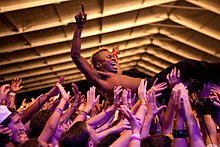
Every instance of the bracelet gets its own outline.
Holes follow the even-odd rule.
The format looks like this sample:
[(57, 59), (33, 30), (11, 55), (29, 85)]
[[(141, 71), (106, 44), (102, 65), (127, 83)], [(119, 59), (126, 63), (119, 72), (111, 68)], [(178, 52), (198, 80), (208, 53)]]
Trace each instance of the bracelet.
[(107, 116), (110, 116), (108, 112), (105, 110), (104, 111)]
[(80, 113), (78, 114), (82, 114), (86, 119), (88, 114), (86, 113), (88, 112), (86, 112), (82, 110), (78, 112)]
[(141, 103), (140, 106), (144, 106), (147, 107), (147, 105), (143, 103)]
[(140, 134), (132, 134), (131, 136), (131, 140), (141, 140)]
[(188, 137), (188, 133), (186, 129), (175, 130), (174, 128), (172, 135), (173, 133), (173, 137), (176, 138), (184, 138)]
[(55, 111), (56, 111), (62, 115), (63, 114), (63, 110), (60, 108), (56, 108)]
[(16, 94), (16, 93), (11, 91), (8, 95), (13, 96), (17, 95)]
[(78, 28), (83, 28), (85, 26), (83, 25), (77, 25)]

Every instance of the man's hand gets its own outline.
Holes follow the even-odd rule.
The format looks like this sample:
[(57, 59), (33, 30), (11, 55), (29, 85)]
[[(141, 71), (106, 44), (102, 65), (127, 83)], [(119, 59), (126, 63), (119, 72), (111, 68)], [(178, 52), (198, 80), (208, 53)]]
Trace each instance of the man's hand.
[(170, 74), (167, 74), (167, 79), (169, 83), (171, 88), (172, 88), (177, 84), (181, 82), (180, 75), (180, 70), (177, 70), (175, 66), (174, 69), (171, 70)]
[(212, 84), (210, 90), (211, 92), (216, 93), (219, 97), (220, 95), (220, 87), (214, 84)]
[(117, 86), (115, 86), (113, 91), (114, 95), (114, 100), (113, 104), (116, 108), (120, 107), (120, 95), (119, 97), (120, 94), (123, 90), (121, 85)]
[(85, 3), (81, 3), (81, 8), (82, 12), (78, 13), (75, 17), (76, 23), (78, 28), (79, 27), (83, 27), (85, 23), (87, 18), (87, 14), (85, 13), (84, 4)]
[(211, 83), (207, 82), (209, 83), (204, 83), (203, 87), (200, 91), (199, 89), (199, 92), (197, 92), (198, 97), (200, 98), (205, 97), (209, 97), (211, 90)]
[(95, 96), (95, 92), (96, 88), (93, 86), (94, 87), (90, 87), (90, 89), (87, 93), (87, 101), (86, 105), (91, 106), (89, 107), (93, 108), (99, 100), (100, 95), (99, 94), (96, 98)]
[(147, 79), (145, 82), (145, 79), (142, 79), (139, 85), (138, 90), (138, 95), (140, 99), (142, 104), (146, 104), (147, 102), (147, 95), (146, 97), (147, 91), (146, 89), (147, 85)]
[(139, 135), (141, 128), (141, 123), (140, 118), (136, 117), (130, 109), (125, 105), (121, 105), (120, 108), (117, 109), (121, 112), (122, 112), (122, 113), (125, 117), (130, 123), (132, 130), (133, 133), (138, 133)]
[(6, 85), (2, 85), (0, 88), (0, 105), (2, 101), (4, 101), (7, 97), (7, 96), (10, 91), (10, 84), (4, 84)]
[(12, 93), (13, 92), (16, 92), (20, 90), (20, 89), (24, 87), (22, 86), (20, 86), (20, 85), (22, 81), (22, 79), (16, 78), (12, 81), (11, 88)]
[(112, 52), (115, 57), (118, 58), (119, 53), (120, 54), (119, 50), (119, 46), (116, 46), (112, 48)]
[(147, 94), (147, 100), (148, 98), (147, 103), (147, 107), (148, 113), (146, 114), (153, 116), (154, 116), (159, 113), (162, 109), (166, 107), (167, 106), (163, 105), (158, 108), (156, 104), (156, 99), (155, 92), (153, 91), (149, 91)]
[[(55, 86), (47, 93), (49, 93), (49, 97), (51, 97), (55, 96), (60, 93), (60, 91), (58, 87), (57, 87), (55, 83)], [(60, 76), (60, 77), (57, 82), (57, 83), (62, 84), (65, 78), (64, 76)]]
[(157, 94), (155, 96), (157, 97), (162, 95), (163, 94), (157, 92), (160, 92), (165, 89), (167, 88), (167, 84), (164, 82), (157, 84), (156, 85), (158, 78), (154, 81), (154, 82), (152, 87), (148, 90), (148, 92), (153, 91), (155, 92), (153, 93)]

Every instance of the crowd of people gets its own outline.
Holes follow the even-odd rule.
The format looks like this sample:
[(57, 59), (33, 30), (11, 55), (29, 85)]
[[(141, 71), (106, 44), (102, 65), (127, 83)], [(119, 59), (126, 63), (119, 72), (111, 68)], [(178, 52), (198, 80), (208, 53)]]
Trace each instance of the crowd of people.
[[(76, 28), (73, 39), (71, 54), (73, 61), (92, 86), (87, 93), (81, 93), (76, 84), (71, 83), (72, 90), (65, 89), (62, 84), (66, 77), (61, 76), (50, 91), (35, 98), (29, 103), (24, 100), (18, 109), (14, 104), (16, 94), (22, 87), (22, 80), (18, 78), (14, 79), (10, 84), (1, 85), (0, 90), (0, 146), (29, 146), (33, 147), (37, 146), (86, 147), (117, 147), (121, 146), (138, 147), (176, 147), (199, 146), (216, 147), (220, 145), (219, 127), (220, 123), (220, 87), (218, 82), (220, 78), (220, 63), (210, 63), (203, 61), (187, 60), (179, 62), (167, 68), (163, 71), (157, 74), (151, 79), (143, 79), (126, 76), (122, 74), (117, 55), (119, 52), (117, 47), (110, 51), (106, 48), (98, 50), (91, 58), (92, 67), (85, 58), (80, 55), (81, 41), (81, 35), (87, 16), (82, 3), (82, 11), (75, 16), (76, 22)], [(191, 86), (197, 80), (202, 80), (203, 87)], [(105, 101), (100, 102), (98, 92), (105, 97)]]

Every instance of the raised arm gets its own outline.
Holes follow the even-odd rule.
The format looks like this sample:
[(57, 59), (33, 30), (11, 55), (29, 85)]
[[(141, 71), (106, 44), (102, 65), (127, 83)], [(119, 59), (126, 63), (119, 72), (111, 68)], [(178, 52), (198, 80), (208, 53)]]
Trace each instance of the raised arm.
[(190, 146), (204, 146), (204, 143), (202, 138), (200, 132), (197, 122), (193, 113), (192, 106), (191, 108), (190, 102), (188, 96), (188, 91), (184, 86), (182, 83), (177, 84), (174, 88), (174, 90), (178, 91), (179, 89), (181, 92), (180, 97), (183, 98), (185, 115), (187, 127), (189, 135), (190, 141)]
[(10, 91), (10, 84), (4, 84), (6, 85), (2, 85), (0, 88), (0, 103), (2, 106), (3, 101), (7, 98), (7, 96)]
[(96, 89), (93, 85), (93, 88), (92, 86), (88, 92), (87, 90), (87, 102), (85, 106), (82, 111), (80, 111), (79, 115), (75, 118), (71, 125), (71, 126), (77, 122), (78, 121), (85, 121), (86, 119), (86, 117), (92, 109), (96, 104), (98, 101), (100, 96), (99, 94), (96, 98), (95, 95), (95, 89)]
[[(23, 124), (27, 123), (32, 117), (35, 113), (39, 111), (44, 104), (50, 99), (50, 97), (57, 95), (60, 91), (59, 90), (55, 85), (50, 91), (43, 95), (37, 98), (36, 100), (31, 106), (24, 110), (22, 114), (21, 115), (21, 120)], [(58, 81), (61, 84), (64, 80), (64, 76), (61, 76)]]
[(38, 138), (39, 141), (48, 142), (52, 134), (55, 132), (60, 121), (61, 115), (62, 117), (64, 107), (66, 103), (69, 99), (69, 93), (66, 93), (66, 92), (62, 86), (62, 85), (57, 82), (56, 85), (57, 89), (58, 87), (61, 93), (62, 97), (58, 105), (52, 115), (48, 120), (42, 132)]
[(113, 116), (115, 112), (117, 107), (119, 107), (119, 95), (123, 89), (122, 90), (122, 86), (116, 86), (114, 89), (114, 101), (113, 105), (106, 110), (103, 111), (97, 115), (88, 120), (87, 123), (89, 125), (93, 128), (96, 128), (98, 124), (99, 125), (101, 122), (106, 121)]
[(74, 94), (74, 101), (70, 108), (68, 109), (62, 117), (65, 123), (69, 120), (70, 117), (73, 113), (74, 112), (78, 109), (79, 105), (81, 104), (83, 100), (82, 101), (82, 97), (81, 93), (78, 88), (73, 82), (72, 85), (72, 90)]
[[(174, 101), (173, 99), (174, 93), (171, 93), (167, 108), (165, 114), (165, 116), (163, 120), (162, 129), (162, 133), (164, 134), (168, 134), (172, 133), (173, 126), (175, 113), (174, 114), (174, 109), (173, 104), (174, 106)], [(167, 74), (167, 79), (170, 86), (172, 88), (177, 84), (181, 82), (180, 77), (180, 70), (177, 70), (175, 66), (174, 70), (173, 68), (169, 74)]]
[(187, 138), (187, 132), (184, 126), (185, 126), (184, 123), (185, 116), (184, 105), (183, 98), (180, 98), (180, 90), (176, 91), (178, 92), (173, 92), (173, 96), (174, 104), (176, 115), (176, 119), (174, 129), (175, 129), (173, 133), (174, 141), (174, 147), (179, 147), (179, 146), (183, 147), (187, 147), (187, 141), (186, 136)]
[(95, 84), (91, 82), (94, 81), (98, 76), (98, 74), (96, 70), (92, 68), (86, 59), (81, 56), (81, 36), (83, 28), (87, 18), (87, 14), (86, 14), (84, 9), (84, 5), (82, 2), (81, 6), (82, 8), (82, 12), (78, 13), (75, 17), (76, 23), (76, 28), (74, 34), (73, 40), (72, 43), (71, 54), (72, 60), (73, 60), (75, 64), (79, 69), (85, 76), (89, 83), (90, 82), (91, 84)]

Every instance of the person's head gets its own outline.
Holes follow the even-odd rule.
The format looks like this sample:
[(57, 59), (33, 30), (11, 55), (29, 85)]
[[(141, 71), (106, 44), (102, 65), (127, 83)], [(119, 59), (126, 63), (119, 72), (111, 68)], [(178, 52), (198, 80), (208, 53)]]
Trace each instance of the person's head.
[(118, 134), (111, 134), (107, 135), (104, 139), (101, 140), (98, 146), (99, 147), (107, 147), (114, 143), (120, 136), (120, 133), (116, 133)]
[(0, 116), (1, 116), (0, 120), (0, 124), (5, 127), (8, 127), (12, 132), (12, 136), (11, 134), (10, 141), (14, 144), (20, 144), (26, 141), (27, 139), (26, 131), (24, 126), (21, 121), (20, 115), (19, 114), (15, 109), (4, 106), (0, 106)]
[(86, 125), (86, 123), (82, 121), (78, 121), (80, 122), (76, 122), (69, 130), (62, 134), (61, 139), (60, 137), (59, 145), (62, 147), (68, 146), (73, 147), (79, 147), (77, 146), (84, 147), (96, 147), (98, 143), (98, 139), (97, 139), (95, 131), (88, 125)]
[(103, 49), (100, 49), (92, 55), (91, 60), (94, 68), (99, 71), (110, 72), (117, 73), (117, 64), (116, 55), (111, 52), (107, 51), (109, 50), (105, 48), (101, 48)]
[(42, 110), (40, 111), (33, 116), (30, 122), (31, 136), (31, 138), (38, 138), (41, 133), (43, 130), (45, 126), (48, 119), (49, 119), (53, 112), (52, 110)]
[(169, 137), (161, 134), (159, 135), (153, 135), (148, 137), (141, 140), (141, 147), (171, 147), (172, 141)]

